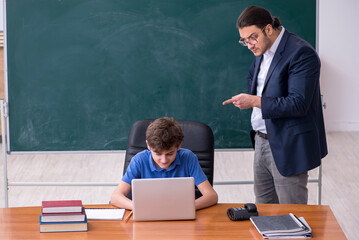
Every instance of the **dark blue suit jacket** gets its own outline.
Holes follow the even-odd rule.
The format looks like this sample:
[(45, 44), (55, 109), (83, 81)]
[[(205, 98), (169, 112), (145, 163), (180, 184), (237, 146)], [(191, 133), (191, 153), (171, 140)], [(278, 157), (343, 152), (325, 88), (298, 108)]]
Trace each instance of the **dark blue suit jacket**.
[[(315, 50), (306, 41), (291, 33), (285, 31), (271, 64), (265, 81), (261, 101), (262, 115), (265, 122), (268, 138), (274, 159), (280, 173), (284, 176), (290, 176), (305, 172), (320, 165), (323, 157), (327, 155), (327, 148), (323, 116), (321, 98), (319, 79), (320, 73), (320, 60)], [(256, 57), (249, 71), (248, 80), (250, 94), (256, 95), (257, 77), (262, 57)]]

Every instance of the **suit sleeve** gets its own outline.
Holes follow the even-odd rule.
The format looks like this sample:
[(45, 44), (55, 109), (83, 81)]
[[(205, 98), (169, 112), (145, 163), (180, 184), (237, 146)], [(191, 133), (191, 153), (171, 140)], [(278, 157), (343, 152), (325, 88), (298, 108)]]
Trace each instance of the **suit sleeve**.
[[(279, 69), (279, 71), (283, 71), (275, 76), (283, 77), (283, 79), (287, 78), (287, 82), (283, 81), (275, 81), (279, 85), (275, 87), (285, 89), (276, 96), (263, 95), (261, 101), (263, 119), (268, 119), (290, 117), (301, 117), (306, 115), (310, 106), (315, 90), (318, 86), (319, 82), (320, 68), (320, 60), (314, 49), (308, 46), (303, 46), (292, 55), (283, 69)], [(272, 84), (269, 81), (268, 84)]]

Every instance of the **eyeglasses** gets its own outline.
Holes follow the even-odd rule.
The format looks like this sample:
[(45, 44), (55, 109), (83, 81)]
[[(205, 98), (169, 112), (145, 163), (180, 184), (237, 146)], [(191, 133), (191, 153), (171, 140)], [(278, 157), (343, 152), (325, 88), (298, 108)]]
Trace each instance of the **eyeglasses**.
[[(249, 36), (249, 37), (245, 39), (246, 38), (242, 38), (239, 40), (239, 44), (241, 44), (243, 46), (247, 47), (249, 43), (250, 44), (253, 45), (257, 43), (258, 43), (258, 34), (254, 33)], [(262, 33), (265, 30), (266, 26), (262, 28), (261, 31)]]

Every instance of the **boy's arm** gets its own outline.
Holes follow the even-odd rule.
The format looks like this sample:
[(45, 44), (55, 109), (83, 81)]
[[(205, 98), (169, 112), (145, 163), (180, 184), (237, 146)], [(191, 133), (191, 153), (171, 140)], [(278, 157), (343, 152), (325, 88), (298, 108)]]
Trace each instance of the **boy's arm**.
[(195, 204), (196, 210), (208, 207), (214, 205), (218, 202), (218, 196), (216, 192), (211, 185), (208, 180), (205, 180), (205, 181), (201, 183), (197, 186), (202, 195), (201, 197), (195, 200)]
[(129, 192), (131, 189), (131, 185), (121, 180), (121, 181), (111, 196), (111, 204), (117, 207), (127, 209), (132, 210), (132, 200), (126, 197)]

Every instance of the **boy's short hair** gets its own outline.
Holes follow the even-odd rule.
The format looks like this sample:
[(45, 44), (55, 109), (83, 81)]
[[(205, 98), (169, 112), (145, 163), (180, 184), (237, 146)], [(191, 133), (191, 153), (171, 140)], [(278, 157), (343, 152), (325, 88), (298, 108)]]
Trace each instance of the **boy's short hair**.
[(165, 117), (154, 120), (148, 127), (146, 133), (146, 139), (149, 146), (156, 152), (161, 152), (165, 150), (171, 149), (173, 147), (179, 147), (183, 140), (184, 135), (180, 126), (179, 126), (174, 118)]

